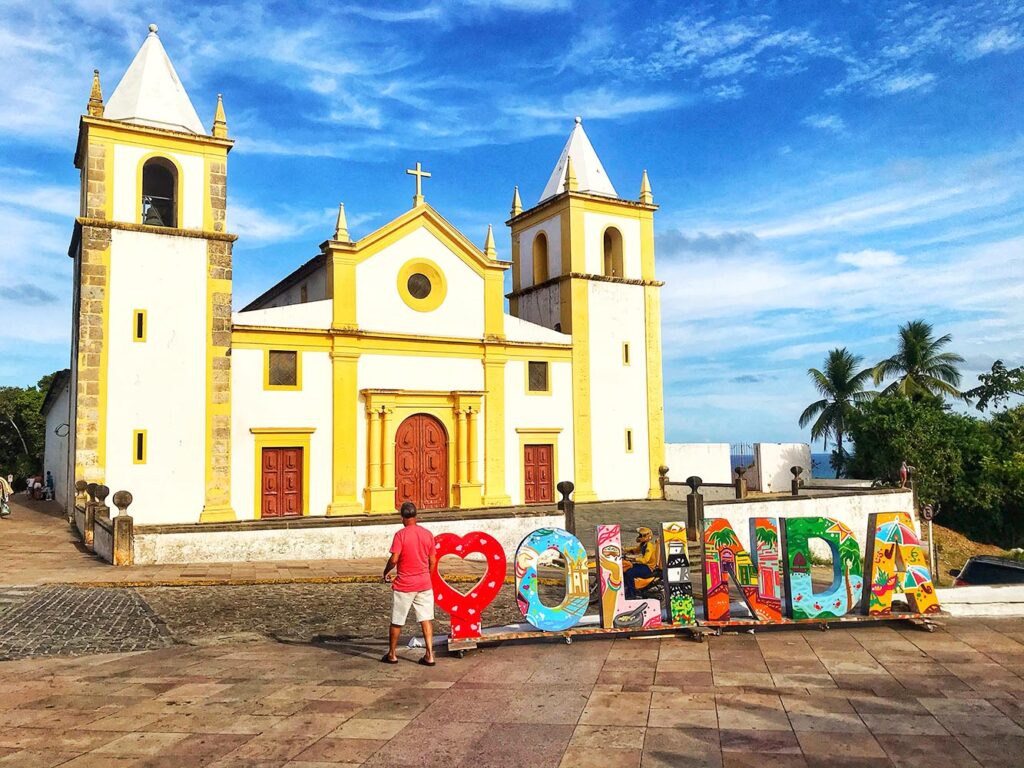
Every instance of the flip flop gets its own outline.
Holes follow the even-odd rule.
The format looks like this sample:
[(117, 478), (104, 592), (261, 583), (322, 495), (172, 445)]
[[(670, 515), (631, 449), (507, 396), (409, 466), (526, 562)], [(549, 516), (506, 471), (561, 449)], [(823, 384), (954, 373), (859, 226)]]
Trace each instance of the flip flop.
[(389, 664), (398, 664), (400, 660), (396, 659), (391, 659), (387, 653), (381, 658), (381, 662)]
[(425, 656), (419, 659), (418, 663), (425, 666), (431, 667), (436, 666), (436, 661), (428, 661)]

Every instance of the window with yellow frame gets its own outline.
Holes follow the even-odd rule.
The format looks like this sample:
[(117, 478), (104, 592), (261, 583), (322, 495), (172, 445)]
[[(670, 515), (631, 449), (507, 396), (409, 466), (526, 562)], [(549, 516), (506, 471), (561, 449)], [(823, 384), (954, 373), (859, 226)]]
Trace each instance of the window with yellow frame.
[(264, 368), (264, 390), (302, 390), (302, 359), (301, 352), (297, 350), (275, 349), (267, 349), (265, 353)]
[(530, 395), (551, 395), (550, 364), (546, 361), (528, 361), (526, 364), (526, 392)]

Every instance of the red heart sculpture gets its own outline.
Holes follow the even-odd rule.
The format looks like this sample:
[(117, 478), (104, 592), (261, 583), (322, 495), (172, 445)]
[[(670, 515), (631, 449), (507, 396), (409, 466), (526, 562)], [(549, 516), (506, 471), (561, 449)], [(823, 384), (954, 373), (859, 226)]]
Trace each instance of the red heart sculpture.
[[(452, 626), (450, 635), (451, 639), (468, 639), (481, 637), (482, 613), (496, 597), (502, 586), (506, 572), (506, 555), (501, 545), (494, 537), (482, 532), (472, 532), (462, 536), (451, 533), (442, 533), (435, 536), (435, 566), (431, 573), (435, 606), (449, 614)], [(454, 589), (440, 576), (438, 568), (441, 558), (448, 554), (463, 558), (472, 553), (480, 553), (486, 558), (487, 568), (485, 575), (465, 594)]]

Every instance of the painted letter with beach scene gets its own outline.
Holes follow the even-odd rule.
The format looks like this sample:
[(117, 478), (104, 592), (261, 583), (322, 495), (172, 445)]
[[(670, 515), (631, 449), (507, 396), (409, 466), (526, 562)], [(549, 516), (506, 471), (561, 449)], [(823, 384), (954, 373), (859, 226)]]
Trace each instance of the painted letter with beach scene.
[(903, 592), (911, 610), (922, 614), (939, 612), (940, 608), (925, 555), (924, 549), (914, 529), (910, 516), (905, 512), (873, 513), (869, 518), (869, 537), (866, 561), (871, 565), (870, 579), (865, 582), (864, 590), (868, 615), (890, 615), (894, 592)]

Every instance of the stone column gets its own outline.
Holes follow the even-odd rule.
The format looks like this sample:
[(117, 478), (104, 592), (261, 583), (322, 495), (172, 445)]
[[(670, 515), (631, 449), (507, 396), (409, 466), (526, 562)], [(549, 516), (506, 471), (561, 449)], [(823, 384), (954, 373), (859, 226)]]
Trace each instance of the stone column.
[(457, 482), (460, 486), (466, 483), (467, 473), (467, 442), (466, 413), (460, 408), (455, 411), (457, 438)]
[(393, 493), (395, 489), (395, 468), (394, 464), (395, 448), (395, 434), (394, 409), (386, 406), (382, 410), (383, 432), (383, 439), (381, 448), (382, 454), (382, 488)]
[(381, 440), (381, 414), (373, 407), (367, 408), (368, 432), (368, 485), (371, 490), (379, 489), (382, 485), (381, 463), (382, 459)]
[(472, 485), (479, 485), (477, 430), (477, 414), (471, 408), (467, 410), (466, 418), (468, 439), (467, 440), (468, 462), (468, 482)]

